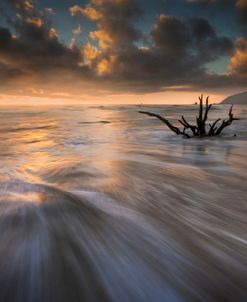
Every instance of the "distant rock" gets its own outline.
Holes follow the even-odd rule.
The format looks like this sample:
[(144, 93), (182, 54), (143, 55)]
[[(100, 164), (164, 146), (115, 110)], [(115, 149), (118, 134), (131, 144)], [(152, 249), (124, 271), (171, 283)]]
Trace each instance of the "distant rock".
[(243, 105), (247, 105), (247, 91), (245, 92), (233, 95), (228, 97), (220, 103), (223, 104)]

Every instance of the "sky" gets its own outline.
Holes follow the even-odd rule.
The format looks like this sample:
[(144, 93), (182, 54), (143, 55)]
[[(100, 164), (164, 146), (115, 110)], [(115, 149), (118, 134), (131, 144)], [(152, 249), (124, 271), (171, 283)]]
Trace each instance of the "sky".
[(175, 103), (194, 103), (200, 93), (209, 94), (213, 102), (218, 102), (229, 95), (247, 90), (247, 0), (87, 0), (1, 0), (0, 5), (0, 104), (8, 105), (17, 104), (85, 104), (98, 103), (102, 104)]

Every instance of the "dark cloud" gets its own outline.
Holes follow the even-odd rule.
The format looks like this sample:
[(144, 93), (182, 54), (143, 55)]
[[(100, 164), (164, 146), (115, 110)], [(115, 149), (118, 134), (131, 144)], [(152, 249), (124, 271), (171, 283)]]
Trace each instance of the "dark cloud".
[(245, 0), (236, 0), (236, 9), (237, 9), (240, 20), (242, 23), (247, 24), (247, 1)]
[[(96, 1), (92, 0), (90, 4), (83, 8), (77, 7), (77, 11), (92, 21), (95, 21), (97, 26), (97, 31), (91, 33), (91, 37), (98, 41), (100, 46), (107, 47), (107, 43), (111, 47), (123, 47), (136, 41), (141, 38), (141, 32), (135, 27), (134, 22), (138, 20), (142, 14), (142, 12), (139, 8), (135, 0), (126, 0), (110, 1), (106, 0)], [(76, 9), (73, 11), (76, 12)]]
[(13, 36), (7, 28), (0, 28), (0, 59), (10, 66), (16, 64), (23, 70), (27, 70), (32, 71), (37, 70), (37, 72), (43, 70), (50, 70), (64, 68), (69, 68), (71, 69), (76, 68), (81, 59), (81, 55), (79, 49), (75, 48), (71, 49), (60, 43), (51, 28), (47, 28), (44, 24), (38, 25), (28, 21), (27, 21), (16, 24), (17, 36)]
[(148, 48), (138, 47), (132, 44), (115, 53), (113, 49), (101, 52), (99, 56), (100, 61), (105, 54), (105, 58), (110, 57), (116, 58), (112, 63), (109, 69), (112, 76), (120, 81), (129, 83), (127, 84), (135, 83), (135, 87), (142, 90), (149, 89), (161, 89), (166, 86), (172, 85), (193, 84), (195, 78), (203, 78), (207, 76), (204, 65), (223, 56), (230, 55), (233, 51), (233, 44), (230, 39), (223, 37), (218, 37), (215, 31), (206, 20), (195, 18), (183, 21), (173, 17), (162, 15), (156, 19), (150, 34), (150, 44)]
[(55, 28), (46, 20), (42, 13), (37, 8), (33, 7), (31, 1), (20, 1), (15, 0), (11, 3), (18, 9), (23, 10), (14, 21), (8, 19), (8, 23), (11, 24), (14, 34), (8, 28), (0, 27), (0, 62), (1, 66), (0, 71), (1, 84), (7, 86), (12, 83), (19, 85), (21, 89), (25, 89), (24, 85), (29, 86), (35, 84), (36, 86), (46, 84), (48, 79), (56, 83), (56, 78), (52, 79), (52, 75), (56, 76), (59, 72), (61, 76), (70, 74), (70, 77), (82, 76), (88, 72), (88, 68), (80, 65), (84, 61), (80, 49), (76, 46), (70, 48), (59, 41)]
[(30, 10), (34, 9), (34, 5), (32, 0), (9, 0), (8, 2), (12, 5), (18, 9), (29, 10)]
[[(73, 13), (78, 12), (96, 23), (97, 31), (91, 32), (90, 37), (98, 42), (98, 49), (93, 44), (87, 45), (85, 55), (88, 59), (91, 67), (94, 72), (101, 75), (101, 80), (106, 78), (114, 80), (114, 85), (133, 87), (137, 90), (149, 90), (161, 89), (166, 86), (177, 84), (188, 84), (194, 82), (194, 78), (205, 77), (205, 64), (216, 60), (222, 56), (230, 55), (233, 50), (233, 44), (230, 39), (223, 37), (218, 37), (215, 31), (206, 19), (193, 18), (186, 20), (181, 20), (172, 16), (161, 15), (156, 19), (150, 33), (148, 47), (138, 47), (137, 43), (141, 36), (137, 31), (135, 25), (132, 21), (140, 16), (140, 12), (136, 8), (136, 1), (92, 1), (91, 4), (85, 7), (73, 7)], [(126, 4), (126, 13), (124, 9)]]
[(155, 21), (151, 34), (154, 43), (154, 47), (162, 53), (164, 57), (172, 58), (177, 61), (190, 60), (199, 65), (215, 60), (221, 56), (230, 55), (233, 49), (233, 43), (226, 37), (219, 37), (207, 20), (198, 18), (193, 18), (183, 21), (173, 17), (162, 15)]
[(185, 24), (181, 21), (173, 17), (162, 15), (157, 18), (155, 23), (151, 32), (151, 36), (154, 44), (154, 47), (161, 52), (164, 57), (168, 56), (172, 58), (178, 59), (178, 55), (184, 54), (187, 47), (189, 43), (189, 38), (187, 30)]
[(10, 32), (7, 28), (4, 28), (0, 27), (0, 45), (3, 47), (9, 46), (8, 45), (10, 42), (12, 38), (12, 36)]
[(217, 36), (216, 32), (207, 20), (198, 18), (193, 18), (189, 20), (188, 29), (190, 33), (190, 43), (193, 47), (197, 53), (197, 62), (202, 64), (205, 63), (210, 62), (219, 58), (222, 56), (228, 56), (232, 54), (233, 48), (233, 44), (230, 38), (225, 37), (221, 37)]

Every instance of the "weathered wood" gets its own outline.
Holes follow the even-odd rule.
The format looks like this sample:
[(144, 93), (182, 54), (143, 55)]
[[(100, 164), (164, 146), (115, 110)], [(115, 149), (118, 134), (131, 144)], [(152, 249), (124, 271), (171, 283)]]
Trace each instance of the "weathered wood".
[(144, 111), (139, 111), (139, 113), (148, 115), (154, 117), (158, 118), (160, 120), (167, 125), (170, 130), (174, 132), (178, 135), (183, 135), (188, 138), (190, 138), (190, 136), (186, 133), (184, 132), (186, 131), (182, 131), (177, 127), (176, 127), (173, 125), (165, 118), (160, 115), (150, 112)]
[[(223, 129), (232, 124), (233, 121), (238, 120), (238, 118), (234, 118), (232, 111), (233, 110), (233, 106), (230, 107), (229, 113), (229, 117), (227, 120), (223, 120), (220, 126), (216, 126), (222, 119), (218, 119), (211, 124), (209, 124), (209, 130), (207, 133), (206, 124), (209, 112), (212, 107), (212, 104), (209, 104), (209, 97), (206, 98), (206, 104), (204, 110), (203, 103), (203, 94), (199, 98), (199, 114), (196, 118), (196, 125), (193, 125), (188, 122), (183, 115), (178, 121), (183, 127), (183, 130), (181, 130), (177, 127), (173, 125), (164, 117), (158, 114), (152, 112), (144, 111), (139, 111), (139, 113), (148, 115), (152, 117), (156, 117), (157, 118), (167, 125), (170, 130), (174, 132), (178, 135), (182, 135), (187, 138), (191, 138), (193, 136), (197, 136), (201, 137), (210, 136), (220, 135), (222, 133)], [(190, 130), (192, 133), (192, 135), (187, 133), (186, 134), (186, 130)]]
[(217, 127), (216, 126), (219, 121), (221, 121), (220, 117), (219, 119), (218, 119), (212, 124), (213, 125), (209, 124), (210, 128), (208, 135), (210, 136), (214, 135), (216, 130), (217, 130)]
[(215, 135), (220, 135), (224, 128), (226, 128), (226, 127), (231, 125), (234, 120), (239, 120), (238, 118), (234, 118), (232, 111), (233, 107), (233, 105), (231, 105), (229, 112), (229, 116), (228, 120), (223, 120), (221, 125), (217, 130), (215, 133)]

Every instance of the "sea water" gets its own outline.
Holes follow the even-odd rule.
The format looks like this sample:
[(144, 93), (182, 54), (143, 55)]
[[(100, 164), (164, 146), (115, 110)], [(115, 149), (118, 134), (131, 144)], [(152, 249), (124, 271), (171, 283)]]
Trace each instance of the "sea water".
[[(197, 106), (95, 106), (44, 106), (22, 107), (0, 107), (0, 302), (74, 302), (78, 301), (155, 302), (192, 302), (196, 301), (219, 302), (247, 302), (247, 106), (235, 106), (234, 115), (239, 118), (218, 137), (199, 139), (185, 139), (172, 132), (159, 120), (137, 113), (141, 109), (162, 114), (178, 126), (177, 120), (182, 114), (192, 122), (198, 111)], [(227, 118), (229, 106), (217, 105), (211, 111), (209, 119)]]

